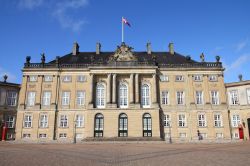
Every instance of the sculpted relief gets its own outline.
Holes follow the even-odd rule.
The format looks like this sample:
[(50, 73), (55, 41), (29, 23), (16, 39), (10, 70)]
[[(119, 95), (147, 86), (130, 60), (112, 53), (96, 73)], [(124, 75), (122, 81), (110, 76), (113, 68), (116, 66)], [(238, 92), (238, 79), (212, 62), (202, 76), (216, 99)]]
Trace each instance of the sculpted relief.
[(122, 46), (117, 46), (117, 48), (114, 54), (114, 55), (111, 56), (109, 60), (109, 62), (118, 61), (135, 61), (138, 59), (133, 55), (132, 50), (134, 48), (127, 46), (124, 42), (120, 45)]

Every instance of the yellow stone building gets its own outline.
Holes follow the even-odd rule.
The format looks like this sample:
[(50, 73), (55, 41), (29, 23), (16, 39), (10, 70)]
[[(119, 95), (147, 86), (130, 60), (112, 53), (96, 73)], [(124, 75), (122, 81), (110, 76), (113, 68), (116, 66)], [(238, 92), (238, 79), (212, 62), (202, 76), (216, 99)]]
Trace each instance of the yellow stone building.
[(133, 48), (123, 43), (113, 52), (101, 52), (101, 45), (97, 43), (95, 52), (80, 52), (78, 43), (74, 43), (73, 52), (46, 63), (44, 54), (40, 63), (31, 63), (28, 56), (23, 69), (23, 77), (19, 100), (16, 130), (16, 140), (47, 141), (55, 140), (60, 141), (87, 140), (164, 140), (176, 142), (190, 142), (199, 140), (210, 141), (223, 141), (231, 139), (228, 116), (226, 91), (223, 74), (224, 69), (218, 55), (215, 62), (205, 62), (203, 53), (201, 57), (201, 62), (193, 61), (190, 56), (184, 56), (175, 52), (172, 42), (170, 43), (168, 52), (155, 52), (151, 50), (151, 43), (147, 44), (146, 51), (142, 52), (133, 51)]

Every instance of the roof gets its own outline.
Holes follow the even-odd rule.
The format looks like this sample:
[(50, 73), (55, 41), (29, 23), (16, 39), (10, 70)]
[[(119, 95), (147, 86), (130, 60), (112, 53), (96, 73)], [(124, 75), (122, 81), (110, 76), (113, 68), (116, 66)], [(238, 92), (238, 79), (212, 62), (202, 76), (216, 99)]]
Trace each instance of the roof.
[(225, 83), (226, 88), (227, 87), (232, 87), (241, 86), (250, 85), (250, 80), (246, 80), (244, 81), (237, 82)]
[(7, 82), (0, 81), (0, 85), (9, 86), (16, 87), (20, 88), (20, 84)]

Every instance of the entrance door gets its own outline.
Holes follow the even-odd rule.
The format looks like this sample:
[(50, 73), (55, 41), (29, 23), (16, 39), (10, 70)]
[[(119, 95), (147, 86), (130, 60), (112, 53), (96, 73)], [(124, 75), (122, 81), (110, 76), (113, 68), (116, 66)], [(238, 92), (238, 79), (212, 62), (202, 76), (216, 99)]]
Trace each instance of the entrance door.
[(244, 135), (243, 128), (239, 128), (239, 135), (240, 139), (244, 139)]
[(250, 118), (247, 119), (248, 124), (248, 128), (249, 136), (250, 138)]

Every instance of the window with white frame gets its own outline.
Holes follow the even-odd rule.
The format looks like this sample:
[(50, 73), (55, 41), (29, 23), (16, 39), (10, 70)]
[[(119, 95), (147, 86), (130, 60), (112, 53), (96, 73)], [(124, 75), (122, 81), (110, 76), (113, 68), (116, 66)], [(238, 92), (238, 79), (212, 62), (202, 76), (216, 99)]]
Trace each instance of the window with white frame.
[(65, 133), (59, 133), (59, 138), (67, 138), (67, 134)]
[(184, 92), (182, 91), (177, 91), (176, 95), (177, 93), (177, 104), (179, 105), (183, 105), (184, 103)]
[(169, 123), (171, 122), (170, 115), (169, 114), (165, 114), (164, 117), (164, 127), (170, 127), (171, 124)]
[(68, 116), (66, 115), (61, 115), (60, 118), (60, 127), (64, 128), (67, 127), (68, 127)]
[(193, 75), (193, 80), (196, 81), (202, 81), (202, 75)]
[(70, 92), (66, 91), (63, 91), (62, 94), (62, 105), (65, 106), (70, 104)]
[(14, 134), (12, 133), (8, 133), (7, 132), (6, 137), (8, 140), (13, 140), (14, 138)]
[(77, 77), (77, 81), (80, 82), (86, 82), (86, 76), (84, 75), (80, 75)]
[(220, 113), (216, 113), (215, 115), (214, 113), (214, 126), (217, 127), (222, 127), (223, 126), (222, 121), (222, 115)]
[(8, 115), (6, 121), (7, 128), (14, 128), (15, 121), (15, 117), (11, 115)]
[(27, 101), (27, 106), (34, 106), (35, 104), (35, 100), (36, 92), (28, 92)]
[(206, 117), (204, 113), (200, 113), (199, 115), (198, 113), (198, 126), (201, 127), (206, 127)]
[(250, 88), (248, 88), (247, 91), (247, 96), (248, 104), (250, 104)]
[(17, 92), (15, 91), (8, 91), (7, 96), (7, 105), (10, 106), (16, 106), (17, 102)]
[(217, 81), (218, 80), (217, 75), (209, 75), (209, 81)]
[(83, 106), (85, 103), (85, 92), (83, 91), (77, 91), (77, 105), (79, 106)]
[(230, 95), (230, 104), (233, 105), (238, 105), (239, 101), (238, 100), (238, 94), (237, 90), (233, 90), (228, 93), (230, 93), (229, 97)]
[(23, 136), (23, 138), (30, 138), (31, 136), (32, 135), (28, 133), (24, 133)]
[(236, 115), (232, 115), (232, 127), (238, 127), (241, 122), (240, 117), (239, 115), (235, 114)]
[(84, 120), (83, 115), (76, 115), (76, 127), (78, 127), (79, 128), (84, 126)]
[(216, 133), (216, 138), (218, 139), (223, 138), (223, 133)]
[(45, 106), (49, 106), (50, 105), (51, 93), (50, 91), (44, 91), (43, 94), (42, 101), (42, 105)]
[(39, 138), (46, 138), (47, 136), (48, 135), (44, 133), (40, 133), (42, 134), (39, 134)]
[(70, 76), (63, 76), (63, 77), (62, 81), (65, 82), (71, 82), (72, 77)]
[(211, 101), (212, 105), (219, 105), (219, 92), (217, 91), (211, 91)]
[(24, 118), (24, 128), (31, 128), (32, 126), (32, 116), (30, 115), (25, 115)]
[(44, 128), (48, 127), (48, 116), (46, 114), (42, 114), (41, 116), (40, 114), (40, 128)]
[(239, 133), (234, 133), (233, 136), (235, 139), (239, 139)]
[(105, 106), (105, 95), (106, 97), (105, 92), (105, 88), (104, 83), (98, 83), (96, 89), (96, 107), (99, 108), (104, 108)]
[(148, 84), (143, 84), (141, 88), (141, 101), (142, 107), (146, 108), (150, 107), (150, 88)]
[(198, 105), (202, 105), (203, 103), (203, 92), (201, 91), (196, 91), (196, 104)]
[(179, 81), (184, 81), (184, 76), (180, 75), (177, 75), (175, 80), (178, 82)]
[(167, 91), (162, 91), (162, 97), (161, 95), (162, 99), (162, 104), (164, 105), (168, 105), (169, 103), (169, 92)]
[(178, 126), (181, 127), (186, 127), (186, 118), (185, 114), (179, 114), (178, 117)]
[(51, 75), (45, 75), (44, 77), (44, 81), (47, 82), (52, 82), (53, 79)]
[(29, 76), (29, 82), (36, 82), (37, 80), (37, 76)]
[(121, 83), (119, 86), (119, 106), (122, 108), (127, 108), (128, 106), (128, 87), (125, 83)]
[(166, 75), (160, 75), (160, 81), (163, 82), (168, 82), (169, 81), (169, 77)]

